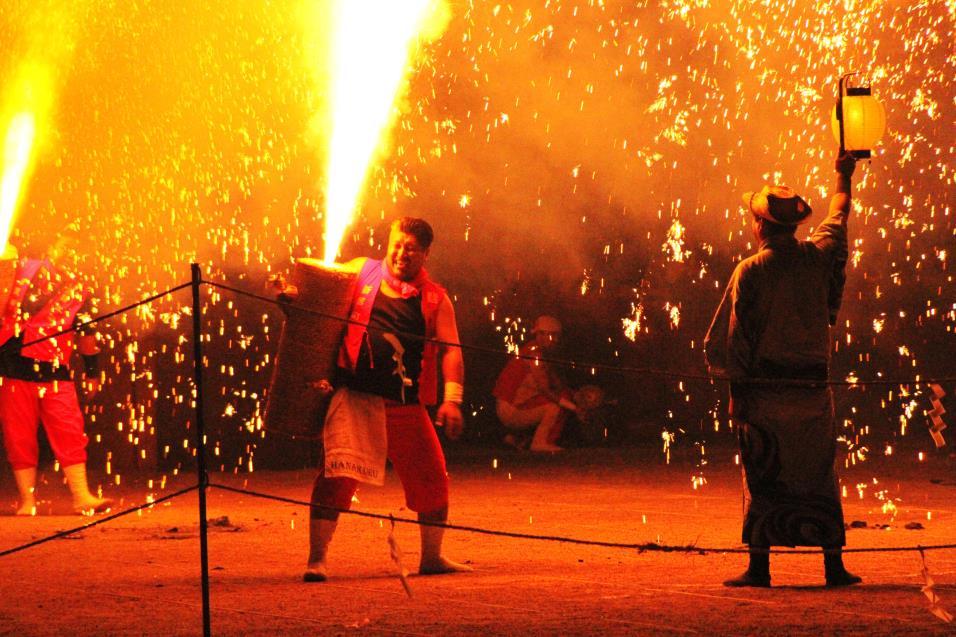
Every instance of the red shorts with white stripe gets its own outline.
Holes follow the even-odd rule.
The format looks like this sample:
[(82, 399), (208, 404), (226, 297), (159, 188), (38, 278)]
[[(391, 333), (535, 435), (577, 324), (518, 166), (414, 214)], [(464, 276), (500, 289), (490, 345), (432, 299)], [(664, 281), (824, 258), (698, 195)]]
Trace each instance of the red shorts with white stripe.
[[(386, 401), (387, 456), (404, 488), (407, 508), (420, 513), (434, 512), (448, 507), (448, 482), (445, 460), (437, 434), (428, 413), (422, 405), (400, 405)], [(348, 510), (357, 487), (357, 481), (351, 478), (329, 478), (320, 473), (315, 480), (311, 502), (342, 510)], [(334, 518), (334, 514), (318, 507), (312, 507), (311, 518)]]

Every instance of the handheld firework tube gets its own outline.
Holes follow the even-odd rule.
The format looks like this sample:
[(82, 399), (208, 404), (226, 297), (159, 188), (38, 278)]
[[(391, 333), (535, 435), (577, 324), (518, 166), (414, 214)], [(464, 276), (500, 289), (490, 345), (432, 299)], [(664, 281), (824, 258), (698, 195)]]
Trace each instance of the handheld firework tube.
[[(10, 297), (16, 282), (19, 263), (17, 250), (12, 246), (8, 244), (0, 255), (0, 322), (6, 322), (9, 309)], [(0, 376), (4, 376), (7, 374), (9, 362), (16, 352), (0, 349)], [(0, 329), (10, 327), (11, 331), (1, 330), (4, 336), (0, 336), (0, 347), (1, 349), (8, 337), (13, 335), (12, 328), (8, 325), (0, 325)]]
[(15, 281), (19, 262), (16, 248), (8, 244), (0, 255), (0, 317), (5, 313)]
[[(298, 296), (290, 305), (280, 336), (278, 350), (269, 389), (264, 424), (267, 432), (278, 432), (296, 436), (314, 436), (320, 431), (331, 392), (327, 389), (336, 369), (338, 354), (345, 332), (356, 274), (334, 265), (326, 264), (314, 259), (297, 258), (291, 281), (298, 291)], [(343, 320), (332, 319), (325, 316), (339, 317)]]

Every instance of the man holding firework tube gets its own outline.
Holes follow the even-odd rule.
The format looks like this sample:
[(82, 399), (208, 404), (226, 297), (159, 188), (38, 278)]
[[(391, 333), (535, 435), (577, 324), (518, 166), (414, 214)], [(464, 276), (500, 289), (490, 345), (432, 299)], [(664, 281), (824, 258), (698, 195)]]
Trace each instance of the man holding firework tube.
[(439, 366), (444, 380), (444, 395), (437, 411), (438, 425), (443, 425), (449, 438), (456, 439), (463, 430), (462, 402), (464, 367), (453, 304), (443, 288), (430, 279), (424, 267), (433, 238), (431, 226), (420, 218), (404, 217), (391, 224), (385, 260), (356, 259), (346, 266), (357, 273), (345, 336), (340, 351), (333, 395), (324, 424), (324, 461), (314, 484), (310, 517), (310, 549), (304, 581), (319, 582), (327, 580), (326, 552), (336, 528), (339, 510), (348, 510), (359, 482), (381, 484), (386, 455), (404, 486), (407, 507), (417, 513), (422, 524), (420, 574), (438, 574), (472, 570), (445, 558), (441, 552), (444, 527), (427, 525), (445, 523), (448, 513), (448, 484), (444, 456), (426, 406), (436, 404)]
[(91, 396), (99, 390), (98, 347), (96, 334), (89, 327), (58, 334), (82, 323), (90, 308), (90, 292), (69, 271), (56, 265), (73, 235), (64, 235), (50, 250), (44, 259), (19, 259), (14, 280), (4, 307), (0, 329), (0, 358), (3, 362), (0, 374), (0, 417), (7, 456), (13, 469), (20, 497), (17, 515), (35, 515), (37, 511), (35, 493), (38, 458), (37, 426), (42, 423), (53, 451), (64, 472), (76, 513), (91, 514), (107, 510), (113, 501), (92, 494), (89, 490), (86, 471), (87, 447), (83, 416), (78, 400), (71, 361), (75, 349), (83, 359), (85, 392)]

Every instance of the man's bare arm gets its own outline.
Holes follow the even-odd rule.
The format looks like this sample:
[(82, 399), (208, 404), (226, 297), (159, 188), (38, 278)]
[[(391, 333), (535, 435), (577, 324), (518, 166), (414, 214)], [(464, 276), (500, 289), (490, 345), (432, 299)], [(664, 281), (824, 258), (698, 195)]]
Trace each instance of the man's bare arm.
[(459, 405), (464, 384), (464, 362), (462, 354), (454, 310), (451, 300), (446, 295), (438, 307), (436, 318), (436, 338), (443, 343), (441, 347), (441, 367), (445, 388), (444, 399), (437, 412), (437, 419), (440, 424), (445, 426), (448, 437), (454, 439), (460, 436), (464, 426), (462, 413)]

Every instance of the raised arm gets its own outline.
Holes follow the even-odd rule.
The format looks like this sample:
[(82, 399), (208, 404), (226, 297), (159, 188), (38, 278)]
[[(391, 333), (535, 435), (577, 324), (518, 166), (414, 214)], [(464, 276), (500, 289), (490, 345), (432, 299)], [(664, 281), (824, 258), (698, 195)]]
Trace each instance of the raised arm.
[(851, 180), (855, 167), (855, 158), (849, 153), (844, 153), (835, 161), (835, 168), (837, 173), (835, 189), (830, 201), (828, 215), (815, 230), (810, 239), (824, 252), (834, 252), (837, 259), (842, 258), (845, 264), (847, 252), (847, 220), (851, 206)]
[(812, 235), (811, 239), (825, 258), (831, 259), (832, 267), (828, 291), (829, 321), (832, 326), (836, 324), (838, 310), (841, 305), (846, 276), (845, 271), (848, 255), (847, 221), (851, 206), (851, 180), (855, 167), (856, 159), (849, 153), (844, 153), (836, 159), (835, 166), (837, 174), (835, 191), (831, 199), (828, 215)]

